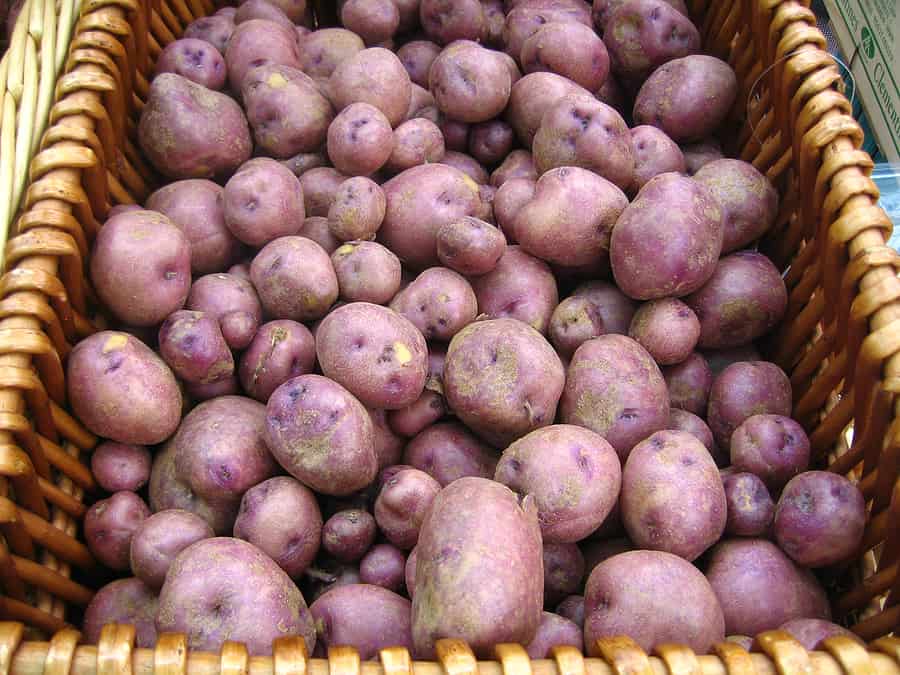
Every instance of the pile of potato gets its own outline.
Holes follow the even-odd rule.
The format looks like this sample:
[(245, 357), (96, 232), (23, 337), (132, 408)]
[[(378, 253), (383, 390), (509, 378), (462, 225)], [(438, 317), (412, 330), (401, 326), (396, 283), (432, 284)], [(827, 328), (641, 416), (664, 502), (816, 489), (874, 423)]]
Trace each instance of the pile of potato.
[(430, 660), (441, 637), (463, 638), (484, 658), (498, 642), (521, 642), (536, 659), (563, 643), (592, 650), (597, 637), (628, 634), (645, 649), (677, 641), (702, 654), (727, 636), (749, 648), (759, 631), (783, 627), (809, 648), (838, 632), (814, 569), (851, 559), (862, 541), (866, 509), (861, 492), (841, 475), (811, 470), (810, 440), (793, 419), (790, 379), (753, 347), (784, 315), (788, 296), (780, 272), (753, 245), (776, 221), (777, 191), (751, 164), (722, 157), (716, 134), (727, 133), (738, 84), (727, 63), (698, 53), (701, 38), (677, 0), (395, 0), (347, 0), (338, 6), (343, 27), (311, 30), (305, 0), (249, 0), (196, 21), (161, 54), (138, 128), (141, 149), (169, 182), (140, 206), (116, 206), (95, 240), (89, 275), (112, 326), (78, 343), (67, 360), (69, 401), (84, 425), (104, 439), (91, 457), (94, 476), (113, 495), (91, 506), (84, 535), (97, 560), (124, 577), (101, 588), (85, 614), (85, 635), (93, 642), (106, 621), (134, 623), (139, 646), (152, 646), (159, 631), (184, 631), (192, 648), (215, 651), (227, 640), (246, 642), (251, 654), (267, 654), (273, 638), (301, 634), (312, 654), (351, 644), (368, 660), (386, 646), (401, 645)]

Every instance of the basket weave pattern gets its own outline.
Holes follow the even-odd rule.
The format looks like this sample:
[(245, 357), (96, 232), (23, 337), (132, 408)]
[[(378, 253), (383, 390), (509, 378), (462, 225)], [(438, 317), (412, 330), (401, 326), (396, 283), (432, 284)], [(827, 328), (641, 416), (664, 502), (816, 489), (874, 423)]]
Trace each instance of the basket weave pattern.
[[(405, 649), (385, 649), (378, 664), (361, 664), (353, 649), (331, 649), (328, 660), (308, 660), (300, 639), (278, 640), (270, 657), (249, 657), (243, 646), (227, 643), (218, 654), (188, 653), (183, 635), (161, 635), (155, 650), (133, 649), (134, 630), (126, 626), (107, 625), (99, 645), (76, 647), (79, 635), (66, 621), (68, 606), (86, 606), (93, 591), (70, 578), (73, 568), (89, 570), (97, 564), (77, 535), (85, 498), (97, 488), (89, 469), (89, 453), (98, 440), (67, 413), (63, 363), (74, 343), (97, 329), (91, 312), (94, 296), (85, 272), (91, 242), (112, 205), (143, 202), (158, 180), (137, 149), (136, 124), (147, 93), (152, 61), (191, 21), (214, 11), (210, 0), (84, 0), (44, 133), (30, 168), (29, 183), (6, 249), (6, 267), (0, 285), (0, 617), (11, 622), (0, 625), (0, 670), (24, 675), (157, 673), (364, 674), (405, 675), (414, 671)], [(782, 197), (777, 224), (760, 246), (785, 273), (790, 299), (785, 321), (767, 345), (774, 360), (789, 374), (794, 389), (795, 416), (808, 428), (815, 460), (857, 480), (871, 508), (858, 564), (845, 572), (834, 607), (865, 640), (877, 640), (900, 626), (900, 481), (900, 278), (900, 256), (885, 245), (892, 225), (878, 205), (871, 158), (860, 150), (863, 138), (841, 89), (841, 75), (806, 3), (789, 0), (694, 0), (690, 3), (707, 51), (729, 61), (736, 70), (740, 88), (728, 153), (751, 162), (771, 179)], [(444, 641), (437, 663), (415, 663), (415, 675), (529, 675), (727, 675), (810, 672), (899, 675), (900, 640), (882, 637), (866, 650), (847, 639), (832, 638), (821, 652), (810, 654), (784, 633), (760, 635), (762, 653), (750, 655), (733, 644), (718, 645), (715, 655), (698, 657), (685, 647), (669, 645), (650, 658), (628, 639), (609, 639), (589, 647), (599, 658), (586, 659), (574, 649), (557, 649), (554, 660), (530, 662), (521, 647), (498, 645), (496, 662), (477, 663), (464, 643)], [(49, 643), (24, 641), (27, 631), (55, 635)], [(53, 0), (29, 0), (29, 7), (49, 7)], [(26, 86), (22, 99), (35, 96)]]

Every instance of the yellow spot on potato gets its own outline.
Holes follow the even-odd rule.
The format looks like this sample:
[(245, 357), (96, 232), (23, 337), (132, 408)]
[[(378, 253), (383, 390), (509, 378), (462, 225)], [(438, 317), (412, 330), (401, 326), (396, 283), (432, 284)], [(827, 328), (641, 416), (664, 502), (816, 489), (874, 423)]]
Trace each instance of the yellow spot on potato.
[(343, 256), (348, 255), (354, 250), (355, 250), (355, 246), (351, 244), (344, 244), (337, 249), (336, 252), (339, 256)]
[(464, 182), (474, 193), (479, 194), (479, 187), (476, 181), (466, 174), (463, 174), (463, 180)]
[(405, 365), (411, 361), (412, 355), (408, 347), (403, 343), (399, 341), (394, 343), (393, 347), (397, 360), (401, 365)]
[(127, 344), (128, 340), (127, 336), (122, 334), (115, 334), (107, 339), (102, 348), (102, 353), (106, 353), (123, 348)]
[(287, 85), (288, 81), (280, 73), (274, 72), (267, 77), (267, 83), (270, 87), (278, 89), (282, 88)]

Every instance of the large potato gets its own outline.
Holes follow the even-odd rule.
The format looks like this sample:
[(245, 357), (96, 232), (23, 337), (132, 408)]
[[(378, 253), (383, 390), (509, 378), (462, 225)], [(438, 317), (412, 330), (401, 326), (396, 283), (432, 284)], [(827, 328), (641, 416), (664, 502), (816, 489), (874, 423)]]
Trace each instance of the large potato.
[(511, 79), (508, 67), (496, 52), (484, 48), (470, 40), (457, 40), (444, 49), (432, 63), (429, 73), (429, 86), (439, 110), (451, 118), (468, 123), (484, 122), (497, 116), (504, 110), (510, 97)]
[(297, 70), (301, 68), (298, 45), (295, 31), (277, 22), (261, 19), (253, 19), (237, 25), (230, 38), (224, 54), (228, 70), (228, 81), (232, 91), (241, 92), (245, 77), (253, 68), (267, 64), (285, 65)]
[(422, 27), (428, 37), (441, 44), (448, 44), (457, 40), (479, 40), (484, 36), (486, 29), (486, 18), (480, 0), (421, 0), (419, 15)]
[(376, 45), (391, 39), (397, 31), (400, 23), (400, 16), (398, 8), (392, 0), (346, 0), (340, 9), (341, 24), (361, 37), (367, 45)]
[(141, 523), (135, 531), (130, 544), (130, 565), (133, 573), (151, 588), (157, 590), (162, 587), (169, 568), (177, 555), (192, 543), (215, 536), (213, 530), (208, 523), (196, 514), (180, 509), (166, 509), (152, 515)]
[(412, 609), (412, 628), (415, 653), (418, 658), (434, 658), (435, 643), (439, 638), (453, 637), (465, 640), (479, 658), (489, 658), (495, 644), (506, 642), (528, 643), (534, 638), (540, 619), (543, 597), (542, 548), (536, 508), (528, 496), (520, 503), (515, 494), (506, 487), (483, 478), (461, 478), (443, 489), (436, 497), (421, 529), (418, 546)]
[(243, 164), (225, 185), (223, 195), (224, 223), (237, 239), (253, 247), (260, 247), (280, 237), (296, 234), (302, 225), (306, 215), (303, 187), (300, 181), (289, 169), (273, 159), (267, 158), (255, 158)]
[(541, 124), (544, 114), (560, 99), (570, 94), (591, 95), (587, 90), (568, 79), (555, 73), (539, 72), (525, 75), (512, 86), (505, 117), (515, 131), (521, 143), (527, 148), (531, 147), (536, 133)]
[(299, 46), (299, 57), (300, 67), (306, 74), (315, 79), (323, 80), (330, 77), (339, 64), (351, 56), (363, 50), (365, 46), (361, 38), (351, 31), (341, 28), (321, 28), (304, 37)]
[(605, 44), (590, 27), (579, 23), (554, 22), (544, 25), (524, 42), (519, 56), (525, 73), (546, 71), (553, 72), (566, 77), (590, 91), (597, 91), (605, 81), (609, 73), (609, 57)]
[(350, 55), (337, 66), (331, 75), (328, 84), (329, 95), (335, 107), (339, 111), (354, 103), (367, 103), (379, 109), (394, 128), (404, 120), (409, 107), (411, 92), (411, 83), (408, 74), (400, 61), (392, 51), (378, 47), (373, 47)]
[(335, 118), (328, 129), (327, 140), (327, 150), (329, 158), (339, 172), (349, 176), (367, 176), (382, 168), (391, 156), (394, 148), (394, 138), (388, 118), (376, 107), (364, 102), (354, 102), (346, 106)]
[(428, 473), (443, 486), (465, 476), (493, 478), (498, 457), (495, 452), (471, 433), (461, 424), (454, 422), (445, 422), (432, 425), (422, 431), (406, 445), (403, 456), (404, 463)]

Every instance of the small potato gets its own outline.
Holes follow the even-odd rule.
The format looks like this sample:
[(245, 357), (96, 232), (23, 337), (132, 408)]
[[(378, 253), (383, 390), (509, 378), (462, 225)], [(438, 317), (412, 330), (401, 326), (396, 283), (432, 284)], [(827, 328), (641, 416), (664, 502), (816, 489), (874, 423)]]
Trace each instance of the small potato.
[(728, 625), (714, 593), (714, 588), (693, 565), (674, 555), (661, 551), (631, 551), (614, 556), (594, 568), (589, 577), (585, 590), (585, 641), (593, 655), (597, 638), (629, 635), (642, 650), (651, 651), (656, 645), (675, 642), (686, 645), (700, 655), (707, 653), (714, 644), (723, 640)]
[(480, 186), (485, 186), (490, 178), (485, 168), (480, 165), (474, 158), (461, 152), (447, 150), (439, 163), (453, 167), (466, 174)]
[(213, 15), (196, 19), (187, 26), (182, 37), (187, 39), (194, 38), (203, 40), (213, 45), (223, 55), (235, 27), (234, 19), (220, 15)]
[[(533, 198), (521, 208), (514, 220), (515, 236), (523, 250), (548, 262), (569, 267), (596, 265), (608, 265), (611, 234), (619, 216), (628, 205), (628, 198), (615, 184), (593, 172), (576, 166), (566, 166), (546, 171), (537, 182)], [(607, 144), (607, 152), (614, 153)]]
[(532, 181), (536, 181), (538, 177), (531, 153), (526, 150), (514, 150), (506, 156), (502, 163), (491, 175), (491, 184), (495, 187), (499, 188), (507, 181), (517, 178), (524, 178)]
[[(170, 178), (210, 178), (229, 174), (250, 158), (253, 146), (246, 117), (238, 104), (230, 97), (202, 86), (173, 73), (163, 73), (150, 82), (150, 93), (138, 124), (138, 141), (147, 158), (158, 171)], [(221, 138), (228, 138), (228, 143), (221, 143)]]
[(150, 452), (143, 446), (104, 441), (97, 446), (91, 455), (91, 471), (101, 488), (109, 492), (128, 491), (138, 492), (149, 480), (152, 461)]
[(315, 364), (315, 342), (311, 333), (303, 324), (288, 320), (275, 320), (262, 325), (257, 332), (247, 349), (241, 356), (239, 371), (239, 378), (244, 391), (253, 398), (265, 403), (277, 387), (292, 378), (312, 372)]
[(618, 290), (614, 285), (599, 281), (581, 285), (573, 295), (559, 303), (552, 313), (549, 328), (549, 338), (561, 355), (569, 357), (587, 340), (609, 333), (627, 334), (637, 304)]
[(610, 66), (609, 55), (605, 45), (591, 27), (578, 23), (555, 22), (544, 25), (524, 42), (519, 56), (525, 73), (548, 71), (564, 76), (590, 91), (597, 91), (608, 76)]
[(693, 311), (683, 302), (675, 298), (664, 298), (656, 300), (652, 300), (640, 306), (634, 316), (628, 334), (645, 348), (659, 365), (671, 365), (680, 363), (691, 355), (699, 337), (700, 331), (700, 323)]
[(375, 585), (396, 592), (400, 591), (405, 582), (405, 573), (406, 557), (400, 549), (390, 544), (379, 544), (372, 547), (360, 561), (359, 570), (361, 583)]
[(550, 345), (537, 331), (520, 321), (508, 317), (474, 322), (455, 335), (448, 349), (444, 370), (444, 386), (447, 402), (460, 420), (488, 442), (498, 446), (504, 446), (536, 429), (553, 423), (565, 379), (564, 367)]
[(685, 410), (674, 408), (670, 410), (669, 429), (684, 431), (691, 434), (704, 445), (710, 454), (717, 463), (728, 464), (727, 456), (722, 456), (717, 450), (711, 430), (703, 419)]
[(531, 148), (537, 131), (541, 125), (545, 113), (553, 107), (563, 97), (572, 94), (589, 96), (590, 92), (568, 79), (554, 73), (538, 72), (525, 75), (512, 86), (506, 113), (506, 119), (516, 132), (519, 140), (524, 147)]
[(590, 430), (569, 425), (560, 424), (538, 429), (517, 440), (503, 451), (493, 479), (520, 493), (532, 495), (536, 502), (544, 543), (573, 543), (582, 539), (598, 528), (610, 512), (619, 495), (621, 472), (619, 460), (614, 450), (606, 440)]
[(300, 153), (288, 158), (280, 160), (281, 163), (290, 169), (296, 176), (300, 177), (309, 170), (326, 166), (328, 162), (323, 152), (313, 152), (309, 153)]
[[(440, 121), (440, 114), (436, 106), (433, 95), (426, 89), (414, 83), (412, 83), (410, 105), (407, 112), (406, 119), (408, 121), (419, 118), (425, 119), (435, 124)], [(441, 134), (441, 141), (443, 144), (443, 135), (438, 126), (438, 130)]]
[(129, 555), (132, 539), (140, 524), (152, 514), (141, 498), (132, 491), (120, 491), (108, 498), (97, 502), (86, 511), (84, 518), (84, 537), (92, 554), (102, 565), (117, 571), (129, 570), (130, 560)]
[(274, 391), (267, 404), (265, 429), (268, 447), (277, 461), (286, 471), (306, 485), (323, 494), (342, 496), (357, 491), (372, 482), (377, 472), (377, 458), (375, 454), (373, 425), (368, 413), (359, 401), (338, 383), (321, 376), (309, 374), (288, 380)]
[(778, 491), (792, 478), (808, 468), (810, 460), (810, 443), (805, 431), (797, 422), (788, 417), (775, 414), (756, 414), (747, 418), (733, 431), (730, 442), (731, 463), (738, 471), (747, 471), (759, 477), (772, 491)]
[(422, 118), (415, 118), (402, 123), (393, 133), (394, 137), (393, 150), (385, 166), (388, 171), (396, 173), (418, 165), (438, 162), (442, 160), (445, 153), (444, 138), (438, 126), (432, 121)]
[(217, 49), (207, 41), (195, 38), (183, 38), (168, 44), (163, 50), (157, 59), (155, 73), (175, 73), (212, 90), (221, 90), (226, 82), (226, 68), (224, 59)]
[(630, 190), (637, 192), (651, 179), (659, 174), (671, 172), (686, 173), (685, 158), (677, 144), (661, 130), (649, 125), (640, 125), (631, 129), (630, 133), (633, 153), (635, 162), (633, 179)]
[(339, 171), (350, 176), (361, 176), (370, 175), (386, 164), (394, 149), (394, 138), (389, 121), (379, 109), (367, 103), (357, 102), (346, 106), (335, 118), (328, 129), (327, 149), (330, 160)]
[(345, 305), (331, 312), (320, 324), (317, 334), (317, 357), (323, 373), (344, 385), (367, 406), (390, 410), (404, 407), (417, 400), (424, 388), (427, 371), (427, 347), (422, 335), (411, 322), (390, 309), (369, 303), (356, 302)]
[(365, 47), (362, 39), (352, 31), (341, 28), (325, 28), (314, 31), (305, 37), (299, 46), (299, 57), (300, 67), (306, 74), (315, 79), (324, 80), (330, 77), (339, 64), (355, 54), (362, 51)]
[(572, 621), (559, 615), (544, 611), (534, 639), (526, 646), (526, 652), (531, 659), (545, 659), (552, 658), (552, 649), (558, 646), (571, 646), (583, 652), (583, 636), (581, 627)]
[(441, 47), (433, 42), (425, 40), (415, 40), (405, 44), (397, 50), (397, 55), (409, 75), (412, 82), (427, 89), (428, 85), (428, 77), (431, 65), (434, 60), (441, 51)]
[[(326, 648), (330, 646), (350, 646), (359, 652), (359, 658), (366, 661), (377, 659), (381, 650), (388, 647), (399, 647), (410, 649), (412, 645), (410, 622), (410, 601), (397, 594), (379, 586), (361, 583), (354, 583), (333, 588), (316, 599), (310, 607), (320, 644)], [(363, 616), (367, 617), (365, 621), (358, 620)]]
[(824, 651), (820, 648), (822, 642), (826, 639), (837, 636), (848, 638), (861, 646), (866, 646), (859, 636), (843, 627), (829, 621), (818, 619), (799, 618), (789, 621), (778, 628), (788, 633), (806, 649), (810, 651)]
[(236, 25), (224, 54), (228, 72), (228, 82), (232, 91), (241, 92), (246, 75), (254, 68), (262, 65), (273, 64), (288, 66), (297, 70), (301, 69), (296, 32), (276, 22), (260, 19), (253, 19)]
[(772, 522), (775, 511), (775, 506), (765, 485), (758, 477), (750, 473), (736, 473), (723, 477), (723, 484), (726, 497), (727, 509), (726, 534), (738, 536), (765, 536)]
[(524, 322), (541, 333), (546, 333), (552, 313), (559, 301), (555, 278), (546, 263), (530, 255), (517, 246), (508, 246), (500, 260), (492, 271), (471, 281), (478, 301), (479, 311), (492, 319), (512, 318)]
[(655, 70), (640, 88), (635, 101), (633, 115), (635, 124), (651, 124), (660, 128), (671, 138), (677, 142), (699, 140), (712, 134), (721, 125), (732, 106), (737, 94), (737, 83), (735, 73), (728, 64), (712, 56), (694, 54), (669, 61)]
[[(602, 35), (605, 26), (606, 20), (612, 12), (628, 0), (593, 0), (592, 7), (592, 17), (595, 25)], [(684, 0), (664, 0), (671, 6), (685, 16), (689, 16), (688, 10), (685, 4)]]
[(437, 256), (443, 264), (461, 274), (468, 276), (477, 276), (493, 271), (506, 249), (506, 240), (501, 230), (482, 220), (472, 217), (464, 217), (441, 226), (437, 233)]
[(399, 471), (384, 483), (375, 502), (374, 513), (376, 521), (381, 531), (389, 542), (404, 550), (410, 550), (416, 545), (423, 520), (435, 497), (441, 489), (441, 485), (428, 474), (417, 469), (411, 468)]
[(188, 383), (209, 384), (230, 377), (234, 370), (234, 362), (232, 354), (222, 335), (219, 323), (214, 317), (203, 313), (186, 310), (180, 310), (170, 315), (161, 325), (159, 333), (159, 344), (160, 354), (176, 375)]
[(398, 410), (390, 411), (389, 416), (389, 424), (394, 432), (406, 437), (413, 437), (442, 418), (447, 412), (446, 404), (442, 395), (434, 391), (430, 391), (427, 387), (415, 402), (409, 406)]
[(207, 522), (193, 513), (179, 509), (167, 509), (151, 515), (138, 526), (132, 538), (130, 548), (130, 565), (134, 574), (150, 588), (156, 590), (161, 589), (170, 566), (180, 552), (195, 542), (215, 536), (213, 530)]
[(387, 419), (388, 411), (371, 409), (368, 409), (374, 430), (374, 439), (375, 451), (379, 470), (395, 465), (400, 461), (405, 443), (405, 439), (398, 435), (391, 429)]
[(310, 565), (318, 552), (323, 524), (319, 507), (313, 492), (292, 478), (285, 476), (278, 476), (262, 482), (248, 490), (243, 496), (234, 527), (234, 536), (252, 543), (271, 558), (293, 579), (298, 579)]
[(507, 3), (508, 12), (506, 18), (506, 22), (503, 32), (503, 39), (506, 51), (515, 58), (519, 58), (526, 40), (535, 33), (543, 26), (552, 23), (580, 23), (586, 26), (591, 26), (590, 8), (583, 2), (547, 2), (539, 0), (535, 2), (525, 2)]
[(625, 209), (616, 223), (610, 242), (610, 259), (616, 283), (627, 296), (643, 300), (686, 295), (700, 289), (715, 273), (722, 240), (722, 210), (709, 190), (686, 177), (673, 173), (665, 173), (652, 178)]
[(499, 119), (474, 124), (470, 131), (468, 142), (468, 152), (481, 164), (493, 166), (498, 164), (507, 158), (515, 140), (515, 134), (510, 125)]
[(466, 152), (468, 145), (468, 137), (470, 129), (470, 125), (462, 121), (451, 119), (446, 116), (442, 115), (438, 123), (445, 141), (445, 146), (448, 151), (461, 152)]
[(699, 416), (705, 416), (709, 394), (713, 381), (713, 374), (705, 358), (697, 352), (692, 353), (680, 363), (663, 368), (662, 372), (668, 388), (670, 404), (672, 408), (682, 409)]
[[(330, 256), (341, 246), (341, 242), (331, 233), (328, 223), (327, 217), (319, 216), (310, 216), (305, 219), (303, 225), (297, 234), (315, 242), (321, 246)], [(249, 278), (249, 265), (248, 267), (248, 280)]]
[(401, 281), (401, 265), (399, 259), (385, 247), (375, 242), (365, 241), (357, 241), (343, 244), (332, 254), (331, 259), (338, 282), (340, 299), (349, 302), (367, 302), (377, 304), (385, 304), (393, 298), (399, 289)]
[(352, 54), (342, 61), (334, 70), (329, 79), (328, 86), (332, 102), (339, 111), (354, 103), (366, 103), (380, 110), (387, 119), (391, 127), (396, 127), (404, 120), (408, 109), (411, 95), (411, 84), (409, 76), (397, 56), (389, 50), (377, 47), (373, 47)]
[(487, 28), (486, 19), (481, 2), (477, 0), (420, 0), (419, 17), (423, 29), (429, 38), (442, 45), (448, 45), (453, 42), (461, 40), (478, 41), (484, 37)]
[(262, 19), (272, 21), (281, 24), (293, 31), (295, 28), (294, 24), (284, 11), (278, 6), (267, 0), (244, 0), (237, 9), (234, 15), (234, 21), (236, 25), (253, 19)]
[(856, 554), (863, 537), (866, 524), (866, 506), (864, 497), (858, 488), (845, 477), (829, 471), (809, 471), (795, 476), (785, 485), (777, 504), (773, 524), (775, 538), (780, 548), (798, 564), (813, 568), (839, 563)]
[(494, 216), (500, 228), (509, 244), (517, 244), (515, 233), (515, 220), (522, 207), (533, 199), (536, 187), (536, 181), (528, 178), (511, 178), (503, 183), (497, 190), (493, 203)]
[(189, 399), (196, 403), (222, 396), (235, 395), (240, 394), (240, 385), (237, 377), (233, 375), (209, 384), (195, 383), (184, 383), (186, 392)]
[(329, 228), (334, 236), (340, 241), (365, 240), (373, 238), (383, 221), (386, 205), (386, 199), (383, 191), (378, 184), (368, 178), (359, 176), (345, 180), (338, 188), (328, 212)]
[[(776, 364), (762, 361), (734, 363), (715, 378), (710, 393), (707, 414), (707, 420), (717, 442), (723, 449), (729, 449), (734, 431), (749, 417), (766, 413), (781, 416), (789, 416), (792, 408), (792, 390), (790, 380)], [(797, 445), (798, 460), (790, 460), (792, 467), (804, 468), (804, 436), (799, 435), (790, 442), (791, 446)], [(770, 477), (773, 488), (777, 488), (793, 474), (783, 474), (784, 469), (779, 467), (778, 473)], [(762, 428), (770, 427), (770, 435), (778, 438), (781, 426), (774, 420), (760, 420)], [(738, 456), (755, 454), (751, 443), (744, 446), (742, 441)]]
[(582, 584), (585, 572), (585, 559), (577, 545), (573, 543), (551, 543), (544, 540), (543, 549), (544, 591), (545, 604), (554, 605), (566, 597), (582, 588)]
[(305, 219), (304, 196), (301, 183), (291, 171), (273, 159), (257, 158), (244, 163), (225, 185), (223, 196), (225, 224), (234, 236), (241, 241), (254, 247), (260, 247), (279, 237), (296, 234)]
[[(511, 79), (508, 67), (496, 52), (484, 48), (469, 39), (457, 39), (440, 53), (432, 63), (429, 74), (429, 87), (441, 112), (454, 119), (469, 123), (485, 122), (497, 116), (504, 110), (510, 97)], [(448, 4), (447, 0), (423, 0), (423, 4), (437, 2)], [(481, 10), (480, 4), (475, 0), (466, 0), (473, 2)]]
[(327, 217), (330, 208), (339, 187), (349, 177), (330, 167), (320, 167), (309, 170), (300, 177), (301, 185), (303, 186), (305, 207), (307, 216), (320, 216)]
[[(287, 16), (289, 20), (296, 24), (312, 25), (308, 23), (309, 9), (307, 0), (269, 0)], [(239, 2), (246, 2), (246, 0), (239, 0)], [(220, 8), (219, 12), (224, 11)]]
[(481, 4), (484, 15), (485, 28), (483, 34), (483, 42), (493, 48), (502, 48), (503, 42), (503, 29), (505, 26), (505, 13), (503, 0), (482, 0)]
[(434, 267), (424, 271), (416, 279), (397, 294), (390, 303), (390, 308), (410, 321), (424, 336), (428, 340), (448, 341), (464, 327), (474, 321), (478, 313), (478, 306), (474, 291), (468, 281), (458, 273), (444, 267)]
[(717, 377), (725, 368), (734, 363), (749, 361), (761, 361), (762, 357), (759, 351), (751, 344), (747, 344), (737, 347), (728, 348), (713, 350), (704, 350), (702, 354), (706, 360), (714, 377)]
[(608, 334), (587, 341), (577, 349), (569, 364), (567, 381), (560, 404), (561, 419), (564, 423), (587, 427), (605, 438), (624, 462), (633, 446), (654, 432), (665, 428), (669, 420), (669, 406), (666, 386), (658, 367), (647, 352), (635, 341), (622, 335)]
[(394, 36), (398, 29), (400, 21), (400, 16), (398, 8), (392, 0), (346, 0), (340, 10), (340, 18), (342, 26), (360, 36), (367, 45), (373, 46), (390, 39)]
[(570, 595), (561, 602), (556, 608), (556, 613), (561, 616), (575, 623), (581, 630), (583, 636), (584, 614), (584, 597), (580, 595)]
[(186, 305), (187, 309), (206, 313), (217, 318), (226, 342), (233, 349), (243, 349), (250, 343), (258, 327), (262, 317), (262, 307), (255, 289), (249, 280), (230, 274), (210, 274), (198, 279), (193, 283)]
[(267, 314), (272, 317), (297, 321), (307, 321), (321, 319), (338, 297), (338, 282), (328, 254), (314, 241), (297, 236), (279, 238), (267, 244), (255, 257), (251, 266), (251, 279)]
[(453, 422), (433, 424), (421, 432), (407, 444), (403, 457), (404, 462), (429, 474), (443, 486), (465, 476), (493, 478), (498, 458), (494, 451), (474, 436), (463, 425)]
[(90, 265), (91, 280), (101, 300), (117, 318), (129, 325), (141, 327), (158, 324), (167, 316), (184, 305), (190, 287), (191, 265), (190, 241), (184, 233), (164, 215), (152, 211), (141, 210), (121, 213), (107, 220), (95, 239)]
[(366, 511), (355, 509), (350, 509), (337, 512), (325, 522), (322, 532), (322, 546), (328, 554), (343, 562), (353, 562), (360, 559), (371, 547), (374, 542), (377, 532), (377, 526), (374, 517)]
[(94, 645), (99, 643), (102, 629), (105, 625), (117, 623), (134, 626), (135, 632), (134, 647), (152, 649), (157, 645), (157, 631), (155, 625), (158, 603), (155, 593), (138, 579), (132, 577), (113, 581), (100, 588), (93, 597), (85, 612), (83, 622), (83, 643)]
[(334, 115), (330, 102), (321, 94), (312, 80), (299, 69), (284, 64), (268, 63), (249, 70), (243, 79), (241, 91), (248, 119), (258, 148), (279, 159), (317, 151), (324, 142)]
[(146, 445), (161, 443), (175, 432), (179, 422), (182, 400), (176, 379), (166, 364), (151, 350), (136, 338), (121, 332), (103, 331), (94, 334), (78, 343), (68, 356), (66, 376), (68, 398), (78, 419), (93, 433), (120, 443)]
[(751, 164), (736, 159), (723, 159), (708, 163), (694, 174), (694, 179), (707, 187), (722, 206), (724, 214), (723, 254), (743, 248), (763, 235), (773, 224), (778, 211), (778, 194), (768, 179)]
[(681, 149), (684, 156), (687, 173), (692, 176), (696, 174), (701, 168), (707, 164), (720, 159), (724, 158), (719, 141), (714, 138), (708, 138), (694, 143), (682, 144)]

